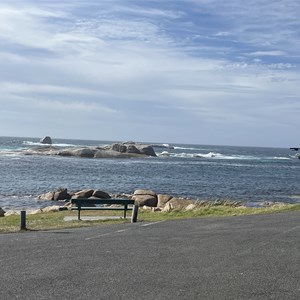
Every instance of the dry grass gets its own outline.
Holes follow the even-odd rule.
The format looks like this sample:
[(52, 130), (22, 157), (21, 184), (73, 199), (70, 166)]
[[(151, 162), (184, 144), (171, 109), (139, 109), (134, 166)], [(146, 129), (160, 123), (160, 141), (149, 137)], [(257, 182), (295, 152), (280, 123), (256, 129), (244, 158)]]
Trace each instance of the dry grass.
[[(195, 209), (186, 212), (185, 209), (175, 209), (169, 212), (152, 212), (154, 211), (139, 209), (138, 221), (154, 221), (178, 219), (219, 216), (234, 216), (258, 214), (266, 214), (300, 210), (300, 204), (284, 204), (271, 205), (266, 207), (255, 207), (255, 208), (240, 206), (236, 203), (230, 202), (219, 202), (215, 203), (199, 202)], [(35, 214), (37, 215), (27, 215), (27, 219), (26, 226), (28, 230), (45, 230), (71, 228), (94, 226), (104, 226), (108, 224), (117, 224), (130, 222), (129, 219), (100, 220), (92, 221), (64, 221), (64, 217), (69, 216), (77, 216), (77, 211), (60, 211), (62, 212)], [(0, 218), (0, 233), (11, 232), (16, 232), (20, 230), (20, 216), (10, 216)], [(81, 216), (122, 216), (122, 212), (102, 211), (84, 211)]]

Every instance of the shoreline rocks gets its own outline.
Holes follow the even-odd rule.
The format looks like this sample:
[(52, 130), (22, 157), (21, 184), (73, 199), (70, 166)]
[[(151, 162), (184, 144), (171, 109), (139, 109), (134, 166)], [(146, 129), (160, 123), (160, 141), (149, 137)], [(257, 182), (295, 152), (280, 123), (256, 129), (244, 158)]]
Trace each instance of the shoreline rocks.
[(241, 206), (241, 203), (237, 201), (222, 200), (210, 201), (206, 201), (202, 200), (177, 197), (172, 196), (167, 194), (156, 194), (154, 191), (145, 189), (138, 189), (133, 192), (133, 194), (118, 194), (110, 195), (102, 190), (86, 189), (74, 192), (70, 192), (65, 188), (60, 188), (60, 189), (42, 194), (37, 196), (37, 200), (44, 201), (64, 201), (66, 206), (70, 206), (70, 199), (84, 198), (93, 199), (98, 199), (121, 198), (130, 199), (134, 200), (136, 205), (145, 209), (151, 209), (154, 211), (168, 211), (176, 209), (179, 210), (191, 210), (196, 209), (200, 207), (212, 205), (221, 205), (234, 207)]
[(198, 199), (196, 200), (174, 197), (170, 195), (166, 194), (156, 194), (153, 190), (138, 189), (133, 192), (133, 194), (122, 194), (110, 195), (102, 190), (85, 189), (78, 191), (74, 192), (70, 192), (65, 188), (59, 188), (58, 190), (54, 191), (47, 192), (36, 197), (37, 200), (42, 201), (55, 201), (53, 202), (63, 201), (65, 206), (71, 206), (70, 199), (85, 198), (92, 199), (96, 199), (123, 198), (135, 200), (135, 204), (144, 209), (151, 209), (155, 211), (169, 211), (175, 209), (182, 209), (192, 204), (199, 203)]
[[(72, 205), (70, 199), (74, 198), (103, 199), (115, 198), (135, 200), (135, 204), (144, 210), (149, 210), (153, 212), (165, 212), (165, 213), (178, 210), (183, 211), (191, 211), (203, 208), (204, 207), (215, 206), (220, 205), (234, 207), (242, 206), (241, 202), (225, 200), (208, 201), (176, 197), (166, 194), (158, 194), (151, 190), (143, 189), (137, 189), (131, 194), (120, 193), (111, 195), (104, 191), (96, 189), (85, 189), (73, 192), (69, 192), (66, 188), (60, 188), (56, 190), (47, 192), (36, 197), (37, 201), (52, 201), (56, 204), (42, 208), (34, 208), (26, 210), (28, 214), (36, 214), (48, 212), (54, 212), (71, 209)], [(14, 215), (18, 215), (20, 211), (9, 210), (6, 212), (0, 207), (0, 217)]]
[(67, 188), (59, 188), (58, 190), (54, 191), (47, 192), (43, 194), (37, 196), (36, 199), (40, 201), (63, 201), (67, 202), (71, 199), (86, 198), (105, 198), (103, 199), (111, 198), (109, 194), (101, 190), (85, 189), (79, 191), (73, 192), (68, 192)]

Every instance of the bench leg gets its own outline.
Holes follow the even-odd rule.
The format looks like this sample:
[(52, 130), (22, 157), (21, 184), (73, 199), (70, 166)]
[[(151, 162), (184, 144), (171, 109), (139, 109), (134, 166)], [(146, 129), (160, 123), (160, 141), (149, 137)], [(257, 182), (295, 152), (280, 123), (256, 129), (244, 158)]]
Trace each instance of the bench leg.
[(81, 206), (78, 206), (78, 220), (82, 220), (80, 218)]
[(126, 219), (126, 214), (128, 206), (127, 204), (125, 205), (124, 206), (124, 219)]

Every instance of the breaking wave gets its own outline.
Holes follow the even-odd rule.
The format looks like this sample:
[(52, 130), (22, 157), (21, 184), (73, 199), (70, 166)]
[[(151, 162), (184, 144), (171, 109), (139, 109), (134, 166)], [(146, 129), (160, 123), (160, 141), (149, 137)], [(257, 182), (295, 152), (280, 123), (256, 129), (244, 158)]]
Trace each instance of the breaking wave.
[[(23, 145), (28, 146), (49, 146), (49, 144), (45, 144), (38, 142), (27, 141), (23, 141)], [(78, 146), (74, 144), (60, 143), (55, 143), (51, 144), (51, 146), (60, 147), (74, 147)]]
[(292, 159), (288, 157), (262, 157), (246, 155), (225, 155), (221, 153), (216, 152), (200, 153), (188, 153), (184, 152), (178, 153), (171, 153), (167, 151), (164, 151), (160, 153), (159, 152), (158, 156), (162, 157), (166, 157), (187, 158), (197, 158), (210, 159), (231, 160), (288, 160)]

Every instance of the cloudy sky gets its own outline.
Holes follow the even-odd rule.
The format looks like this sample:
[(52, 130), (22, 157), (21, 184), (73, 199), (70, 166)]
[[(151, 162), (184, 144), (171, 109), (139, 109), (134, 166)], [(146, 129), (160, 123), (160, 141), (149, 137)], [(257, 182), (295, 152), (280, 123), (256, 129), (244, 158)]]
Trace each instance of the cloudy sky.
[(200, 144), (270, 146), (287, 147), (300, 144), (300, 0), (234, 0), (228, 1), (216, 0), (4, 0), (0, 1), (0, 136), (41, 137), (48, 134), (53, 138), (70, 138), (104, 140), (129, 140), (151, 142), (171, 142)]

